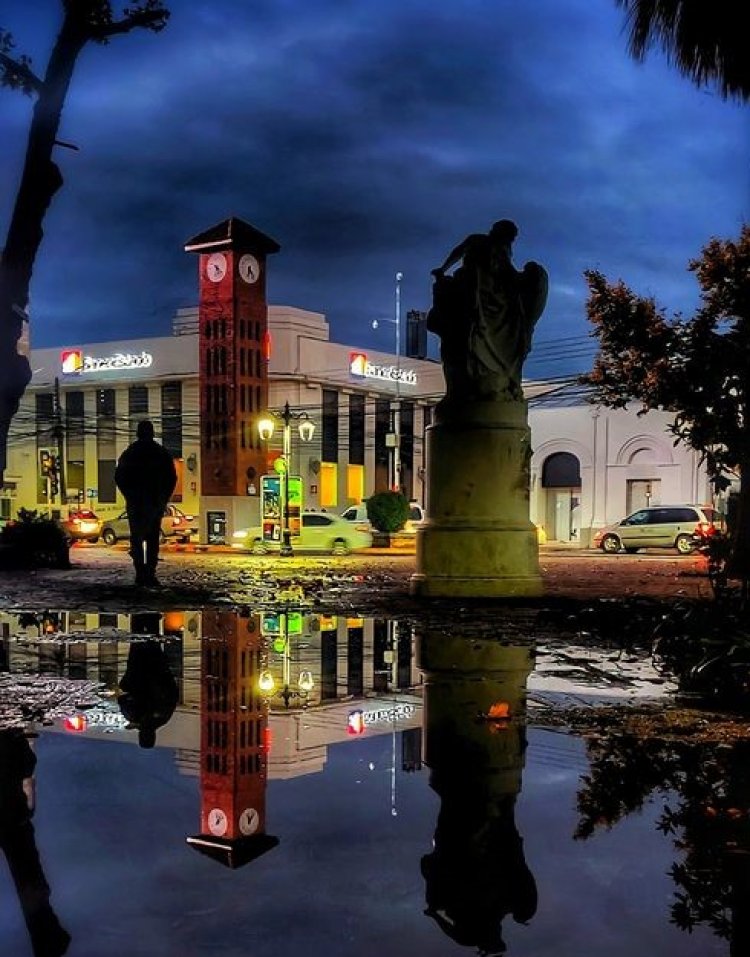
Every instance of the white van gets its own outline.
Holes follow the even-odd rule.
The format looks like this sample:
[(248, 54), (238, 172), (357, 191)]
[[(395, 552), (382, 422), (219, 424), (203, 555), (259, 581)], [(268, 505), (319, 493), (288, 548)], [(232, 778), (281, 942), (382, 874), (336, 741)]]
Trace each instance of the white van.
[[(344, 511), (341, 516), (344, 520), (356, 523), (361, 526), (364, 526), (362, 530), (371, 530), (371, 525), (368, 518), (366, 502), (359, 503), (361, 504), (351, 506)], [(409, 513), (405, 524), (401, 532), (408, 534), (415, 534), (417, 526), (425, 519), (425, 512), (421, 505), (415, 500), (411, 500), (409, 504)]]

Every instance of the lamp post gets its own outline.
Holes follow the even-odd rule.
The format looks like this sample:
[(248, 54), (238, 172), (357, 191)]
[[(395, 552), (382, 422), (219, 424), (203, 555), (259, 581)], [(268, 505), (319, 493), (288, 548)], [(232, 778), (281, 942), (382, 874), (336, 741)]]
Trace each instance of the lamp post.
[(274, 640), (274, 646), (278, 640), (282, 645), (281, 651), (282, 659), (282, 685), (277, 690), (277, 682), (271, 670), (262, 671), (258, 679), (258, 687), (264, 698), (268, 701), (277, 696), (283, 700), (285, 708), (289, 708), (292, 701), (300, 700), (300, 707), (307, 707), (309, 695), (314, 687), (314, 680), (312, 672), (306, 669), (300, 671), (295, 687), (292, 686), (291, 675), (291, 653), (289, 639), (289, 626), (287, 614), (282, 612), (279, 616), (279, 629), (278, 638)]
[(393, 472), (391, 486), (393, 490), (401, 491), (400, 431), (400, 377), (401, 343), (400, 333), (401, 325), (401, 283), (403, 279), (403, 273), (399, 271), (395, 275), (395, 315), (393, 319), (372, 320), (372, 328), (376, 330), (381, 322), (388, 322), (395, 325), (396, 384), (396, 393), (395, 408), (393, 414), (393, 430), (395, 438), (395, 444), (393, 448)]
[(296, 412), (292, 411), (287, 400), (282, 412), (272, 411), (258, 422), (258, 431), (261, 439), (268, 442), (274, 433), (274, 418), (283, 423), (282, 440), (282, 453), (283, 467), (280, 472), (280, 497), (282, 538), (280, 548), (280, 556), (292, 556), (291, 533), (289, 522), (289, 475), (291, 464), (291, 422), (298, 421), (298, 430), (301, 441), (311, 442), (316, 427), (305, 411)]

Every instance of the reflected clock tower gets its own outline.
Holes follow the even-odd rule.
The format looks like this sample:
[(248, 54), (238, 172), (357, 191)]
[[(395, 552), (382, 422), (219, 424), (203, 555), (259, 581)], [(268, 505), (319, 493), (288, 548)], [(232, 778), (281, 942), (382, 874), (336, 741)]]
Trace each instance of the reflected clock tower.
[(268, 738), (268, 706), (258, 692), (258, 680), (264, 657), (263, 643), (257, 616), (243, 617), (234, 612), (204, 611), (201, 657), (201, 731), (200, 754), (201, 834), (186, 839), (191, 846), (231, 868), (240, 867), (279, 844), (277, 838), (266, 834), (266, 805)]

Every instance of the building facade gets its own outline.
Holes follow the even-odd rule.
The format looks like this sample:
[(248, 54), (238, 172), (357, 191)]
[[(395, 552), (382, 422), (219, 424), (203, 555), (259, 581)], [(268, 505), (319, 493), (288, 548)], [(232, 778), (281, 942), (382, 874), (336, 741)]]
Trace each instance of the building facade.
[[(221, 466), (212, 437), (207, 448), (206, 390), (215, 386), (201, 381), (201, 363), (205, 364), (206, 344), (199, 330), (199, 309), (182, 309), (174, 319), (173, 336), (36, 350), (30, 355), (34, 376), (15, 419), (9, 442), (9, 463), (0, 497), (1, 513), (10, 518), (21, 507), (57, 513), (82, 502), (104, 519), (118, 515), (125, 505), (113, 481), (118, 457), (134, 438), (138, 420), (152, 419), (157, 437), (175, 458), (179, 478), (173, 499), (185, 512), (201, 515), (201, 540), (211, 540), (209, 518), (223, 515), (222, 532), (212, 540), (230, 539), (232, 529), (259, 520), (260, 475), (282, 452), (282, 428), (277, 429), (252, 467), (242, 462), (241, 486), (221, 490), (212, 479)], [(306, 414), (316, 426), (312, 441), (305, 443), (291, 430), (291, 473), (301, 476), (305, 507), (338, 511), (392, 485), (394, 414), (400, 408), (401, 485), (408, 497), (424, 499), (424, 433), (444, 384), (439, 363), (370, 351), (331, 341), (325, 316), (292, 307), (268, 307), (268, 410), (280, 411), (287, 402), (294, 412)], [(227, 432), (239, 432), (238, 449), (262, 450), (256, 427), (265, 403), (234, 398), (239, 411), (223, 413)], [(52, 487), (40, 464), (53, 455), (63, 463), (59, 487)]]
[[(31, 351), (34, 376), (10, 433), (8, 467), (0, 497), (1, 515), (11, 517), (21, 507), (59, 513), (80, 502), (92, 508), (102, 519), (118, 515), (125, 505), (113, 481), (117, 458), (134, 438), (137, 422), (146, 416), (154, 421), (157, 437), (174, 456), (179, 477), (174, 499), (185, 512), (200, 515), (201, 541), (229, 541), (233, 528), (259, 521), (260, 466), (243, 473), (240, 495), (223, 497), (206, 493), (204, 397), (199, 373), (203, 346), (198, 330), (198, 309), (179, 310), (170, 336)], [(304, 442), (291, 430), (291, 473), (301, 476), (303, 507), (337, 511), (393, 484), (394, 412), (399, 407), (401, 485), (407, 496), (425, 503), (425, 434), (445, 385), (440, 364), (332, 342), (324, 315), (292, 307), (268, 307), (268, 409), (280, 411), (288, 401), (291, 410), (307, 415), (316, 426), (312, 441)], [(543, 539), (587, 546), (595, 530), (646, 504), (711, 503), (710, 483), (696, 453), (673, 440), (668, 430), (670, 414), (654, 412), (639, 417), (635, 408), (614, 411), (593, 407), (579, 397), (550, 399), (552, 387), (544, 383), (526, 383), (532, 441), (530, 518), (543, 532)], [(39, 463), (50, 454), (63, 460), (61, 488), (52, 488)], [(267, 472), (283, 451), (281, 427), (262, 450)], [(244, 441), (260, 447), (253, 432), (259, 412), (246, 417)]]

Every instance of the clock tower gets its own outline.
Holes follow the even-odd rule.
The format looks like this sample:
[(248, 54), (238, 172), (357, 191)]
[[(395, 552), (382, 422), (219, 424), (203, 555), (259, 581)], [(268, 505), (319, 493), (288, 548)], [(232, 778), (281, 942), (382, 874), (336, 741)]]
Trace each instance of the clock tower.
[[(266, 292), (267, 257), (280, 250), (278, 243), (243, 220), (232, 217), (191, 238), (185, 245), (185, 251), (199, 253), (199, 358), (201, 515), (214, 515), (214, 528), (242, 525), (259, 518), (258, 495), (260, 475), (266, 470), (267, 460), (256, 427), (258, 415), (268, 408), (268, 363), (270, 355)], [(216, 533), (212, 536), (212, 526), (209, 518), (208, 541), (218, 541)]]
[(236, 612), (204, 611), (203, 616), (203, 638), (201, 652), (201, 731), (200, 754), (201, 834), (186, 839), (191, 846), (231, 868), (242, 866), (276, 846), (279, 839), (265, 833), (268, 740), (268, 704), (260, 695), (258, 684), (264, 651), (258, 616), (240, 616)]

